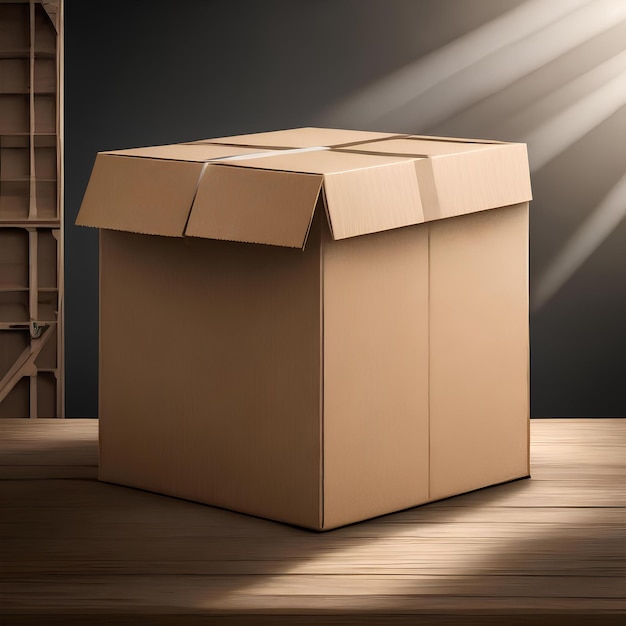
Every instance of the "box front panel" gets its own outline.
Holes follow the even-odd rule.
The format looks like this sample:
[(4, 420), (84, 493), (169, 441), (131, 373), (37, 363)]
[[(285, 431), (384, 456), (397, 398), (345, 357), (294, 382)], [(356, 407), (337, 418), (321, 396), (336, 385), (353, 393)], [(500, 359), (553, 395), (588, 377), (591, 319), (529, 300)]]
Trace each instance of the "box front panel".
[(528, 253), (528, 203), (431, 223), (430, 317), (431, 321), (430, 368), (431, 392), (431, 499), (437, 499), (528, 475)]
[(307, 251), (208, 240), (167, 238), (103, 231), (101, 239), (101, 376), (100, 381), (101, 479), (137, 487), (301, 525), (317, 527), (319, 520), (320, 431), (320, 348), (319, 251), (319, 227), (314, 225)]
[(428, 231), (423, 225), (405, 228), (333, 242), (327, 233), (323, 243), (324, 363), (324, 528), (330, 528), (409, 507), (428, 501)]

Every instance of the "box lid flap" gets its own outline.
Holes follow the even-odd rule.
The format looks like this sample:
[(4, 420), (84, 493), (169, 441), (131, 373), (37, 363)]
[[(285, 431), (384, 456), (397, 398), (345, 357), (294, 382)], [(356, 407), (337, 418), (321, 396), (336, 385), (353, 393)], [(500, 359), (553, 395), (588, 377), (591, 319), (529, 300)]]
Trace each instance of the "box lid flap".
[(203, 164), (199, 162), (177, 161), (104, 154), (99, 153), (75, 224), (147, 234), (170, 236), (182, 236), (192, 203)]
[[(321, 148), (304, 151), (280, 151), (257, 156), (251, 155), (240, 161), (224, 160), (225, 167), (236, 165), (241, 169), (275, 171), (323, 175), (326, 205), (330, 228), (334, 238), (338, 239), (376, 232), (422, 222), (424, 218), (414, 164), (416, 158), (381, 154), (364, 154)], [(251, 202), (260, 202), (252, 196)]]
[(350, 151), (371, 154), (390, 154), (395, 155), (432, 157), (440, 155), (461, 153), (482, 150), (495, 146), (490, 142), (464, 142), (460, 140), (437, 140), (425, 137), (413, 137), (396, 138), (374, 142), (365, 142), (345, 147), (338, 147), (338, 151)]
[(402, 159), (398, 161), (372, 167), (324, 174), (324, 190), (331, 233), (334, 239), (340, 239), (378, 232), (424, 222), (424, 211), (413, 160)]
[(231, 164), (209, 164), (201, 179), (185, 232), (189, 236), (300, 248), (304, 248), (322, 183), (322, 175), (241, 167)]
[[(303, 248), (319, 193), (323, 185), (327, 215), (333, 237), (339, 239), (525, 202), (532, 198), (526, 144), (309, 128), (305, 128), (201, 142), (117, 151), (99, 155), (76, 223), (149, 234), (211, 238)], [(227, 143), (234, 140), (254, 142), (257, 147)], [(282, 143), (280, 147), (266, 146), (270, 143)]]
[(229, 157), (222, 159), (215, 159), (216, 162), (247, 168), (289, 171), (293, 172), (317, 174), (330, 174), (365, 169), (402, 162), (407, 162), (415, 160), (413, 156), (402, 156), (373, 153), (364, 154), (346, 150), (332, 149), (326, 146), (317, 146), (300, 149), (293, 149), (271, 150), (264, 152), (251, 154), (240, 157)]
[(413, 136), (404, 138), (365, 143), (337, 150), (380, 155), (413, 156), (417, 158), (414, 163), (424, 212), (424, 222), (530, 201), (532, 197), (526, 144), (488, 141), (434, 138)]
[(102, 154), (107, 154), (123, 156), (130, 156), (161, 159), (171, 160), (203, 162), (212, 159), (237, 155), (248, 154), (263, 151), (254, 147), (229, 146), (201, 143), (193, 144), (175, 144), (127, 149), (103, 152)]
[(398, 134), (369, 131), (347, 130), (326, 128), (305, 127), (300, 128), (224, 137), (206, 140), (207, 143), (214, 143), (233, 144), (245, 146), (260, 146), (266, 148), (300, 148), (318, 146), (334, 146), (359, 142), (371, 141), (398, 136)]

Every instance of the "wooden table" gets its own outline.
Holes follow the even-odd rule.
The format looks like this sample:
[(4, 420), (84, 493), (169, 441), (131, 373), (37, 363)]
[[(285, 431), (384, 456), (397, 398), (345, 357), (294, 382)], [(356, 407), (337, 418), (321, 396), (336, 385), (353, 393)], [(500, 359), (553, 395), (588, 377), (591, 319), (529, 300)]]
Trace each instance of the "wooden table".
[(626, 624), (626, 419), (533, 420), (532, 424), (532, 478), (490, 488), (321, 534), (189, 502), (97, 481), (97, 420), (13, 420), (0, 420), (0, 625), (21, 624), (403, 624)]

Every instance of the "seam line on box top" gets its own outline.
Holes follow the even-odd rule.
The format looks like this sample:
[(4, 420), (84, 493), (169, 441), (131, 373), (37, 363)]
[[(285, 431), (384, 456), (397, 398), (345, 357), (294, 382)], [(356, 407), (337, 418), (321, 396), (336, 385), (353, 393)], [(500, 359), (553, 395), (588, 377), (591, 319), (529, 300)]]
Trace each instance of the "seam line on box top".
[(299, 148), (280, 150), (271, 150), (264, 152), (251, 153), (240, 155), (235, 155), (227, 157), (223, 157), (218, 159), (211, 159), (211, 161), (219, 160), (220, 162), (227, 161), (234, 161), (247, 160), (259, 158), (263, 158), (280, 155), (291, 154), (328, 150), (331, 148), (324, 146), (313, 146), (315, 147)]
[(431, 464), (430, 447), (430, 366), (430, 319), (431, 315), (430, 306), (430, 280), (431, 266), (430, 243), (430, 236), (432, 227), (429, 223), (428, 227), (427, 242), (428, 257), (427, 261), (428, 269), (427, 291), (428, 305), (426, 311), (427, 343), (426, 350), (428, 371), (426, 391), (428, 419), (426, 421), (428, 432), (428, 469), (427, 473), (428, 477), (428, 499), (430, 502), (430, 468)]
[(187, 217), (182, 232), (182, 236), (185, 236), (196, 198), (201, 182), (209, 164), (209, 161), (204, 163), (199, 175), (190, 205)]
[(372, 139), (363, 139), (356, 141), (342, 143), (333, 145), (332, 148), (342, 148), (352, 146), (357, 146), (361, 144), (366, 144), (382, 142), (393, 140), (402, 139), (412, 137), (408, 134), (395, 134), (383, 137), (379, 137)]
[(320, 183), (315, 201), (312, 215), (309, 221), (305, 235), (300, 249), (304, 250), (305, 249), (312, 226), (314, 220), (317, 212), (317, 207), (320, 197), (322, 189), (323, 177)]
[(369, 155), (378, 156), (400, 157), (420, 159), (431, 158), (431, 155), (420, 153), (387, 152), (382, 152), (373, 150), (358, 150), (358, 146), (353, 148), (337, 148), (333, 151), (344, 153)]
[(321, 530), (325, 527), (325, 440), (324, 436), (325, 416), (325, 404), (324, 381), (325, 362), (324, 361), (325, 349), (324, 326), (325, 317), (324, 294), (324, 257), (325, 239), (324, 218), (321, 214), (318, 218), (320, 243), (319, 249), (320, 253), (319, 263), (320, 279), (319, 277), (320, 291), (320, 387), (319, 389), (320, 399), (319, 413), (320, 421), (320, 452), (319, 489), (318, 493), (319, 497), (319, 517)]
[(207, 145), (235, 147), (242, 148), (248, 148), (268, 151), (271, 150), (281, 151), (291, 149), (287, 146), (265, 145), (247, 144), (241, 143), (225, 142), (209, 140), (200, 140), (202, 141), (190, 142), (186, 142), (182, 145), (199, 145), (203, 146)]

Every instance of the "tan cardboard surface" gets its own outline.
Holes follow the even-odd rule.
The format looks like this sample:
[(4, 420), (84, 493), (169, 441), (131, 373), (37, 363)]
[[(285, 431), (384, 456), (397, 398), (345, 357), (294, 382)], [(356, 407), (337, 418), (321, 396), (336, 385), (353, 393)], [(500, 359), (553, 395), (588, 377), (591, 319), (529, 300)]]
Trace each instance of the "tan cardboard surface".
[(439, 136), (429, 135), (407, 135), (407, 138), (427, 140), (430, 141), (448, 141), (464, 143), (492, 144), (501, 144), (506, 142), (490, 139), (461, 138)]
[(180, 237), (183, 233), (195, 193), (198, 180), (203, 164), (193, 162), (171, 161), (98, 154), (76, 223), (79, 225), (149, 234)]
[(438, 208), (429, 213), (426, 207), (425, 212), (429, 220), (455, 216), (528, 201), (532, 198), (526, 144), (505, 144), (493, 149), (480, 150), (452, 156), (439, 156), (431, 159), (434, 179), (438, 201)]
[[(331, 231), (336, 240), (528, 201), (531, 197), (526, 145), (433, 140), (415, 137), (386, 139), (383, 132), (383, 140), (363, 142), (346, 149), (304, 148), (273, 150), (210, 144), (185, 144), (119, 151), (98, 157), (77, 223), (150, 234), (181, 235), (197, 187), (196, 203), (189, 220), (188, 235), (296, 247), (303, 245), (318, 191), (318, 177), (295, 176), (288, 173), (316, 174), (324, 177), (323, 185)], [(328, 135), (333, 129), (297, 129), (277, 132), (282, 136), (334, 139)], [(183, 167), (212, 159), (198, 183), (195, 170), (189, 169), (186, 176), (177, 176)], [(266, 141), (262, 136), (278, 133), (261, 133), (259, 142)], [(229, 173), (224, 166), (234, 168)]]
[(430, 224), (430, 410), (431, 498), (436, 499), (528, 475), (528, 273), (528, 204), (513, 206)]
[(318, 146), (332, 146), (354, 142), (367, 141), (394, 136), (396, 133), (387, 133), (367, 131), (349, 130), (309, 127), (299, 128), (215, 138), (206, 140), (207, 142), (228, 143), (243, 145), (270, 147), (285, 147), (292, 148)]
[(327, 234), (323, 247), (324, 301), (324, 528), (330, 528), (408, 507), (428, 500), (428, 231), (422, 225), (333, 243)]
[[(525, 145), (410, 137), (327, 129), (297, 129), (243, 137), (260, 148), (200, 143), (99, 154), (77, 223), (108, 229), (101, 232), (101, 479), (317, 529), (327, 529), (482, 487), (528, 475), (528, 204), (530, 186)], [(353, 143), (344, 150), (324, 147), (341, 140)]]
[(469, 143), (463, 142), (441, 141), (429, 140), (414, 138), (403, 138), (399, 139), (390, 139), (376, 142), (360, 144), (346, 148), (338, 148), (338, 150), (351, 150), (376, 153), (379, 154), (402, 154), (408, 156), (435, 156), (445, 154), (454, 154), (462, 152), (469, 152), (493, 148), (492, 144)]
[(207, 168), (200, 182), (185, 234), (192, 236), (303, 248), (321, 187), (322, 176), (308, 174), (213, 165)]
[(376, 168), (355, 170), (333, 174), (327, 174), (324, 178), (324, 188), (332, 234), (335, 239), (340, 239), (397, 228), (403, 226), (424, 222), (424, 212), (413, 161), (401, 161)]
[(369, 154), (386, 154), (430, 157), (415, 162), (418, 183), (426, 222), (434, 220), (529, 201), (532, 197), (525, 144), (480, 143), (416, 138), (403, 138), (360, 144), (348, 150), (365, 151)]
[(220, 146), (208, 144), (173, 144), (167, 145), (119, 150), (106, 152), (102, 153), (121, 156), (129, 156), (186, 161), (197, 161), (202, 162), (211, 159), (222, 157), (260, 152), (261, 150), (249, 147), (225, 146)]
[[(394, 156), (358, 154), (328, 150), (280, 154), (224, 163), (232, 167), (265, 170), (278, 170), (324, 174), (325, 195), (333, 238), (338, 239), (385, 230), (422, 222), (424, 218), (414, 165), (414, 159)], [(264, 192), (263, 182), (251, 191), (249, 202), (258, 205)], [(203, 179), (198, 195), (197, 202), (210, 195)], [(278, 212), (284, 201), (268, 203), (268, 211)], [(238, 179), (240, 173), (235, 172), (231, 175), (234, 188), (244, 185)], [(271, 235), (268, 231), (264, 242), (271, 243)], [(189, 223), (195, 224), (195, 208)], [(294, 185), (303, 179), (293, 178)], [(213, 168), (205, 176), (212, 175)]]
[(100, 479), (316, 528), (320, 521), (320, 299), (319, 219), (310, 230), (311, 245), (304, 251), (229, 242), (155, 237), (102, 231), (100, 422), (101, 448)]
[[(232, 161), (231, 164), (241, 167), (319, 174), (329, 174), (371, 168), (393, 164), (412, 161), (411, 157), (343, 152), (330, 149), (307, 152), (288, 152), (273, 154), (265, 154), (257, 158), (250, 158), (240, 161)], [(229, 164), (226, 160), (225, 164)]]

